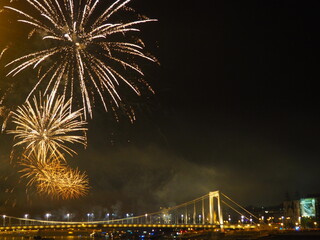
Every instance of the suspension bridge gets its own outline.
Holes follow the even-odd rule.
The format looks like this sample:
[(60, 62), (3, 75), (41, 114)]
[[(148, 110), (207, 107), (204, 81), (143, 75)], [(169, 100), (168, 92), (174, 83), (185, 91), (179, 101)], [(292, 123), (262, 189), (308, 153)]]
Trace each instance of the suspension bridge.
[(0, 228), (0, 232), (8, 231), (39, 230), (44, 229), (58, 230), (77, 229), (116, 228), (124, 229), (129, 228), (173, 228), (186, 229), (190, 228), (199, 229), (205, 229), (244, 228), (255, 228), (259, 223), (259, 219), (253, 214), (226, 195), (219, 191), (214, 191), (195, 199), (173, 207), (163, 208), (159, 212), (148, 213), (137, 216), (129, 216), (124, 218), (95, 221), (81, 221), (54, 221), (24, 218), (2, 215), (3, 224)]

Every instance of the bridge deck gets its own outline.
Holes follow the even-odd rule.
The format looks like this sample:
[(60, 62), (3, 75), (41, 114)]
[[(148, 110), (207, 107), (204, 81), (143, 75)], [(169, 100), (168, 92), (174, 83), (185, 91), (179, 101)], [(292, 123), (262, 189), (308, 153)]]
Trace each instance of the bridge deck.
[(219, 226), (206, 224), (207, 225), (199, 224), (58, 224), (56, 225), (32, 225), (14, 226), (10, 226), (0, 227), (0, 231), (8, 231), (29, 230), (51, 229), (72, 229), (70, 228), (77, 229), (100, 228), (182, 228), (180, 229), (187, 228), (193, 228), (208, 229), (219, 228)]

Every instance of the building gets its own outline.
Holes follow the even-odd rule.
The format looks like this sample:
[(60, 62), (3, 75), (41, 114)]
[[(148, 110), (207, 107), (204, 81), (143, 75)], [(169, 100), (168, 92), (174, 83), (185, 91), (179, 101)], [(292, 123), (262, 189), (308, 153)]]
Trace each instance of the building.
[(320, 221), (320, 194), (315, 194), (311, 195), (307, 195), (304, 197), (297, 200), (286, 201), (283, 203), (284, 215), (286, 222), (286, 227), (300, 226), (304, 228), (317, 228)]
[(285, 226), (290, 228), (294, 228), (296, 226), (300, 225), (301, 220), (300, 207), (300, 200), (296, 200), (288, 201), (290, 200), (283, 202), (283, 209), (284, 213), (283, 213), (285, 220)]

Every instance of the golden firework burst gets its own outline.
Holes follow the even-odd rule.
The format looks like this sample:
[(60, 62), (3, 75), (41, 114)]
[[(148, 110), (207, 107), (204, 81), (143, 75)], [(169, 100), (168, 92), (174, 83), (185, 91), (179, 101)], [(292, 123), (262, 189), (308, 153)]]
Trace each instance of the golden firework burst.
[(64, 160), (65, 160), (64, 152), (70, 155), (77, 153), (66, 144), (80, 143), (86, 147), (86, 135), (78, 135), (88, 130), (84, 127), (86, 123), (81, 120), (82, 111), (78, 110), (73, 112), (71, 110), (71, 99), (65, 102), (65, 98), (62, 96), (55, 96), (55, 94), (47, 95), (43, 97), (39, 93), (39, 100), (34, 96), (32, 102), (28, 101), (12, 113), (12, 121), (17, 125), (15, 130), (7, 130), (7, 133), (14, 134), (17, 141), (14, 145), (14, 147), (22, 145), (25, 149), (24, 154), (28, 156), (33, 153), (39, 154), (38, 159), (47, 159), (46, 153), (53, 154)]
[(39, 194), (51, 197), (57, 199), (73, 199), (78, 198), (87, 194), (89, 187), (87, 175), (85, 173), (81, 173), (78, 169), (72, 169), (61, 162), (59, 158), (53, 154), (49, 155), (47, 159), (40, 159), (38, 154), (34, 153), (28, 156), (24, 155), (19, 165), (23, 168), (19, 171), (24, 175), (21, 176), (28, 179), (28, 186), (35, 186)]
[[(64, 97), (73, 99), (76, 88), (81, 90), (81, 98), (85, 117), (89, 114), (92, 118), (92, 105), (96, 94), (100, 98), (106, 110), (109, 101), (117, 105), (121, 99), (118, 86), (123, 85), (129, 86), (136, 94), (140, 95), (140, 84), (145, 85), (152, 91), (148, 83), (125, 77), (124, 72), (130, 70), (138, 75), (136, 79), (144, 75), (136, 60), (140, 58), (155, 62), (155, 58), (143, 53), (144, 47), (143, 41), (136, 36), (129, 38), (130, 33), (139, 32), (137, 25), (157, 20), (136, 14), (137, 20), (124, 22), (127, 19), (113, 20), (114, 15), (121, 10), (132, 13), (134, 11), (126, 6), (131, 0), (117, 0), (106, 8), (105, 2), (96, 0), (59, 0), (27, 0), (27, 12), (11, 6), (4, 7), (15, 12), (21, 17), (18, 21), (33, 27), (32, 34), (38, 33), (46, 44), (43, 46), (54, 46), (49, 48), (36, 51), (20, 57), (10, 62), (5, 67), (12, 67), (6, 76), (14, 76), (29, 67), (39, 68), (39, 79), (31, 91), (27, 99), (31, 96), (34, 91), (42, 85), (45, 85), (44, 92), (55, 92), (60, 88)], [(50, 65), (46, 64), (50, 60)]]

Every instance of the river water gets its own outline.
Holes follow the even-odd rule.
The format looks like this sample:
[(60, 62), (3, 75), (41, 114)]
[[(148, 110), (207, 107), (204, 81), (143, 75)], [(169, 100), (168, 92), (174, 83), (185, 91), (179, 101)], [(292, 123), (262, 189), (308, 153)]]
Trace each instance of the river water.
[[(86, 240), (90, 239), (92, 240), (97, 238), (92, 238), (85, 236), (87, 237), (73, 236), (60, 236), (56, 237), (49, 237), (52, 238), (55, 240)], [(14, 237), (2, 236), (0, 234), (0, 240), (35, 240), (32, 238), (18, 237)], [(99, 238), (100, 240), (102, 239), (106, 239), (104, 238)]]
[[(305, 240), (320, 240), (320, 231), (315, 233), (291, 234), (270, 234), (269, 236), (255, 235), (246, 235), (248, 234), (241, 235), (237, 234), (233, 235), (221, 235), (217, 234), (202, 236), (192, 236), (194, 237), (181, 236), (177, 237), (177, 236), (172, 237), (167, 235), (163, 236), (152, 237), (151, 239), (147, 237), (147, 238), (139, 236), (133, 236), (127, 237), (129, 236), (118, 236), (115, 238), (111, 238), (101, 237), (95, 238), (87, 236), (48, 236), (47, 239), (62, 240), (121, 240), (239, 240), (237, 239), (246, 240)], [(0, 235), (0, 240), (34, 240), (34, 237), (26, 237), (18, 236), (20, 237), (6, 236)]]

